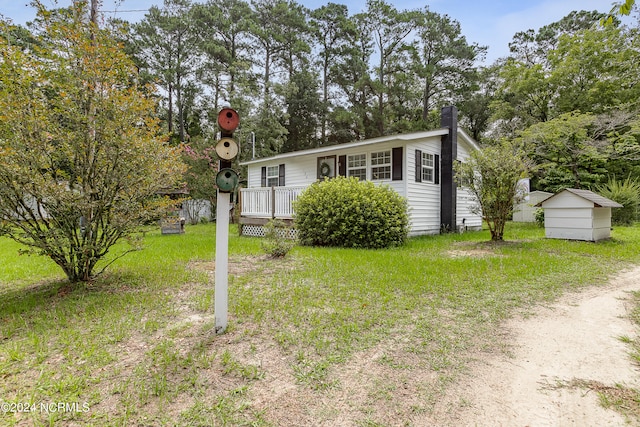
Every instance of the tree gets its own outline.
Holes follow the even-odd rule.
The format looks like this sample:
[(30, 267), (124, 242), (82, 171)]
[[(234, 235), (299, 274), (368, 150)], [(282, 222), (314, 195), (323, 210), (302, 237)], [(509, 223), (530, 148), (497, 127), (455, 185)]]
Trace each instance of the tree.
[[(151, 7), (143, 20), (134, 26), (134, 36), (138, 51), (137, 58), (140, 68), (151, 74), (156, 81), (166, 92), (168, 97), (167, 114), (168, 131), (173, 137), (174, 129), (174, 121), (178, 124), (178, 138), (181, 143), (187, 140), (185, 111), (186, 107), (184, 91), (188, 84), (188, 79), (194, 72), (196, 48), (196, 38), (189, 15), (190, 0), (165, 0), (163, 9), (153, 6)], [(174, 93), (176, 98), (175, 103), (178, 110), (177, 120), (174, 116)]]
[(286, 152), (318, 147), (320, 140), (317, 136), (317, 131), (322, 117), (323, 109), (323, 104), (318, 95), (318, 79), (316, 75), (308, 71), (299, 71), (292, 76), (292, 79), (286, 87), (285, 102), (287, 106), (287, 114), (288, 120), (286, 125), (287, 133), (287, 141), (284, 143), (282, 151)]
[(471, 193), (478, 201), (478, 211), (474, 212), (482, 215), (484, 221), (488, 224), (492, 241), (502, 241), (504, 236), (504, 226), (513, 213), (514, 205), (520, 202), (522, 196), (518, 189), (518, 181), (525, 176), (529, 168), (529, 162), (518, 146), (506, 140), (502, 140), (500, 143), (471, 153), (470, 157), (466, 163), (457, 163), (455, 167), (456, 178), (460, 186), (467, 187)]
[(39, 15), (44, 26), (39, 37), (41, 48), (24, 52), (7, 43), (4, 22), (0, 37), (0, 213), (2, 234), (30, 247), (35, 252), (49, 257), (61, 267), (71, 282), (87, 281), (94, 277), (97, 264), (119, 240), (131, 237), (141, 223), (153, 220), (170, 208), (170, 203), (154, 195), (162, 188), (176, 186), (183, 171), (179, 150), (168, 146), (159, 134), (159, 120), (152, 115), (156, 104), (139, 88), (135, 66), (114, 41), (112, 35), (86, 20), (87, 3), (75, 2), (72, 7), (56, 18), (39, 4)]
[(414, 68), (422, 87), (422, 120), (427, 121), (429, 113), (435, 106), (433, 101), (442, 100), (450, 102), (472, 84), (476, 71), (475, 65), (476, 61), (483, 58), (487, 49), (476, 44), (469, 44), (462, 34), (460, 24), (446, 15), (440, 15), (426, 9), (416, 17), (418, 23), (416, 28), (418, 39), (414, 46), (415, 51)]
[[(183, 155), (184, 162), (188, 168), (184, 176), (187, 189), (195, 212), (199, 211), (203, 204), (195, 201), (209, 201), (211, 208), (216, 206), (216, 201), (217, 188), (215, 184), (216, 173), (218, 172), (217, 156), (215, 153), (215, 145), (209, 141), (201, 137), (193, 137), (188, 144), (184, 144)], [(192, 222), (198, 220), (197, 216), (190, 213), (189, 217)]]
[(601, 25), (611, 25), (616, 19), (616, 15), (630, 15), (631, 11), (635, 5), (636, 1), (634, 0), (626, 0), (614, 3), (613, 7), (608, 15), (601, 20)]
[[(524, 131), (521, 138), (532, 158), (538, 166), (536, 188), (555, 192), (567, 188), (591, 188), (600, 183), (608, 174), (607, 167), (623, 164), (629, 168), (637, 164), (640, 157), (639, 135), (633, 125), (637, 122), (637, 113), (627, 113), (619, 111), (609, 111), (602, 115), (574, 112), (564, 114), (547, 122), (537, 124)], [(633, 169), (620, 169), (620, 174), (630, 173)]]
[(329, 87), (332, 82), (330, 73), (332, 64), (341, 56), (345, 54), (349, 47), (349, 40), (355, 36), (356, 32), (355, 23), (349, 19), (347, 6), (329, 2), (330, 3), (315, 10), (311, 13), (311, 19), (310, 24), (314, 39), (319, 45), (319, 50), (317, 64), (321, 67), (323, 115), (321, 119), (321, 144), (327, 144), (327, 132), (328, 114), (330, 110), (329, 93)]
[(571, 12), (559, 21), (540, 28), (537, 32), (533, 30), (517, 33), (510, 44), (511, 56), (505, 60), (500, 72), (501, 85), (496, 92), (496, 98), (492, 105), (495, 117), (503, 136), (514, 137), (517, 132), (537, 123), (550, 120), (563, 113), (574, 111), (571, 107), (578, 104), (573, 99), (580, 99), (581, 105), (574, 108), (590, 111), (581, 100), (594, 90), (594, 76), (598, 76), (602, 86), (607, 86), (610, 79), (620, 79), (610, 72), (625, 66), (626, 62), (616, 65), (601, 57), (620, 59), (620, 55), (607, 50), (602, 39), (607, 39), (601, 29), (595, 29), (594, 25), (602, 15), (596, 12)]
[(205, 55), (208, 60), (201, 70), (201, 78), (209, 83), (214, 90), (212, 110), (218, 113), (220, 105), (219, 100), (225, 100), (236, 107), (242, 96), (239, 92), (247, 87), (247, 81), (253, 78), (250, 71), (252, 64), (250, 53), (249, 31), (253, 17), (253, 13), (248, 3), (242, 0), (209, 0), (206, 4), (195, 4), (192, 13), (197, 27), (198, 47)]
[(346, 106), (335, 108), (330, 117), (331, 134), (329, 138), (329, 143), (336, 143), (347, 142), (371, 137), (376, 134), (375, 125), (371, 117), (369, 108), (373, 98), (372, 82), (369, 72), (369, 62), (373, 53), (373, 44), (368, 34), (367, 25), (367, 16), (363, 14), (357, 14), (351, 18), (355, 31), (349, 34), (349, 42), (342, 55), (339, 56), (331, 68), (331, 74), (334, 82), (339, 88), (346, 101)]
[(400, 12), (384, 0), (367, 0), (366, 25), (372, 36), (374, 43), (378, 50), (379, 62), (376, 68), (377, 78), (372, 86), (376, 94), (378, 104), (374, 116), (377, 128), (377, 136), (384, 135), (386, 126), (385, 113), (387, 105), (388, 81), (394, 73), (404, 72), (403, 68), (394, 66), (394, 59), (406, 46), (405, 40), (414, 29), (416, 24), (414, 17), (416, 13), (405, 11)]

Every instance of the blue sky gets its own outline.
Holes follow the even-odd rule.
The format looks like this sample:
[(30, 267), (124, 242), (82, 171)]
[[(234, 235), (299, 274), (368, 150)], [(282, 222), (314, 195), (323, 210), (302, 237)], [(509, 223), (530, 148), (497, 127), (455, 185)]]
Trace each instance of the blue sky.
[[(390, 1), (398, 10), (411, 9), (419, 9), (428, 5), (431, 11), (447, 15), (460, 22), (463, 33), (469, 42), (475, 42), (489, 47), (486, 63), (491, 63), (496, 59), (508, 54), (508, 44), (516, 32), (531, 29), (535, 29), (558, 20), (574, 10), (596, 10), (607, 13), (612, 7), (612, 0), (429, 0), (425, 1), (411, 0)], [(161, 5), (163, 0), (104, 0), (102, 10), (108, 14), (132, 21), (140, 19), (145, 14), (140, 10), (146, 10), (153, 4)], [(23, 24), (34, 18), (34, 9), (27, 5), (30, 0), (0, 0), (0, 14), (18, 24)], [(348, 4), (351, 14), (360, 12), (365, 9), (366, 0), (353, 0), (349, 1), (331, 0), (336, 3)], [(68, 6), (72, 0), (41, 0), (48, 8)], [(327, 4), (329, 0), (297, 0), (311, 9)]]

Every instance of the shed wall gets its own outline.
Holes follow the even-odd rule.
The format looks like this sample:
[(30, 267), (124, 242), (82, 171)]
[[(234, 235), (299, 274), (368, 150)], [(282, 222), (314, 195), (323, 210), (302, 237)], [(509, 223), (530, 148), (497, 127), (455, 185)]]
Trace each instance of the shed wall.
[(545, 233), (547, 238), (554, 238), (578, 240), (595, 241), (610, 238), (611, 220), (611, 208), (549, 208), (545, 206)]
[(552, 193), (543, 192), (539, 191), (534, 191), (529, 194), (529, 200), (521, 203), (515, 206), (514, 210), (513, 219), (514, 222), (535, 222), (535, 213), (538, 208), (534, 206), (552, 196)]

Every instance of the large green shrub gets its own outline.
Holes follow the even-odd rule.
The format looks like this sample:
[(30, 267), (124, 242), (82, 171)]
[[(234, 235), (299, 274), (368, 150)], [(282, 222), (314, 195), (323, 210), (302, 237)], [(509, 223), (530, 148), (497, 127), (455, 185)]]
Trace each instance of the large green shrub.
[(612, 223), (619, 225), (631, 225), (637, 218), (638, 212), (638, 208), (640, 204), (640, 183), (635, 179), (629, 177), (624, 180), (618, 180), (614, 177), (610, 177), (607, 183), (599, 185), (595, 190), (601, 195), (615, 201), (623, 205), (623, 208), (616, 208), (612, 209)]
[(377, 186), (370, 182), (351, 178), (338, 177), (336, 178), (315, 183), (303, 192), (295, 203), (295, 224), (300, 242), (305, 245), (348, 247), (361, 248), (381, 248), (403, 244), (407, 238), (409, 227), (407, 201), (388, 186)]

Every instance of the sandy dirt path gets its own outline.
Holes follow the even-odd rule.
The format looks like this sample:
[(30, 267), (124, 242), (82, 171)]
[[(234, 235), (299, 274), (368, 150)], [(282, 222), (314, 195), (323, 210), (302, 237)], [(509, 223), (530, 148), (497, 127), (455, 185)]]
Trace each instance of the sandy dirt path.
[(627, 316), (629, 292), (640, 291), (640, 266), (615, 278), (605, 286), (592, 288), (580, 293), (566, 295), (552, 305), (535, 309), (533, 316), (509, 321), (506, 328), (512, 349), (511, 354), (498, 356), (475, 362), (468, 378), (462, 380), (453, 391), (465, 404), (450, 413), (446, 424), (464, 426), (506, 426), (510, 427), (571, 426), (625, 426), (625, 418), (614, 411), (603, 409), (598, 402), (597, 392), (558, 386), (576, 379), (601, 382), (611, 386), (622, 384), (634, 387), (640, 386), (640, 368), (633, 363), (629, 355), (630, 348), (618, 338), (636, 336), (637, 330)]

